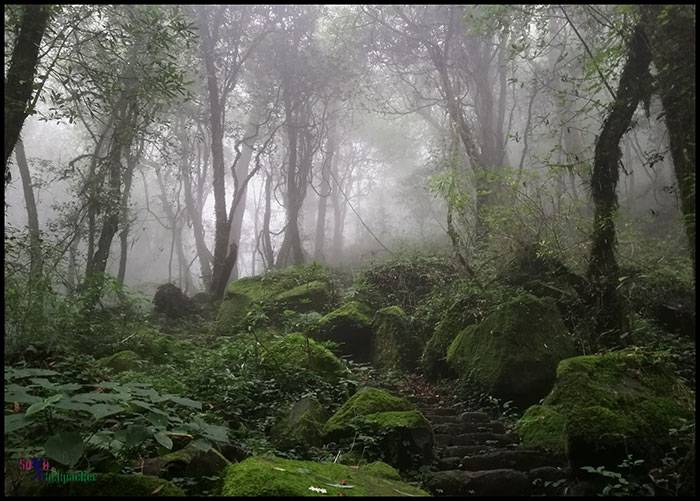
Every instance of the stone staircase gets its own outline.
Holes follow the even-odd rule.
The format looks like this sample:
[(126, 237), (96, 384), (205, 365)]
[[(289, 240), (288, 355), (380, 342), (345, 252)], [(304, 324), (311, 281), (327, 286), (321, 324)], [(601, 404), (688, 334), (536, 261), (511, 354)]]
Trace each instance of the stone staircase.
[[(508, 430), (503, 420), (479, 409), (469, 409), (453, 399), (436, 394), (425, 381), (420, 381), (423, 392), (407, 392), (405, 387), (391, 388), (413, 402), (431, 423), (434, 434), (434, 460), (423, 481), (425, 488), (435, 495), (458, 496), (519, 496), (556, 495), (561, 493), (561, 488), (551, 484), (568, 477), (568, 470), (565, 458), (520, 446), (517, 434)], [(419, 379), (415, 374), (412, 379)]]

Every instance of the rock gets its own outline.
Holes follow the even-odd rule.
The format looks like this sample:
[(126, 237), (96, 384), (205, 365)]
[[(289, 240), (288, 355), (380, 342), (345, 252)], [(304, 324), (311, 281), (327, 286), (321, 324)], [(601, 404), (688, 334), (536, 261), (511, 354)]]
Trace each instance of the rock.
[(473, 307), (474, 297), (468, 296), (456, 301), (447, 311), (436, 327), (433, 334), (426, 344), (421, 357), (421, 366), (426, 377), (430, 380), (436, 380), (456, 376), (455, 372), (448, 364), (446, 358), (448, 348), (463, 329), (477, 321)]
[(517, 436), (513, 434), (505, 434), (486, 432), (475, 432), (471, 433), (465, 433), (457, 435), (451, 434), (437, 434), (434, 436), (435, 442), (438, 446), (461, 445), (496, 444), (502, 445), (517, 442)]
[(96, 473), (94, 481), (72, 481), (66, 482), (40, 481), (32, 480), (31, 475), (27, 475), (20, 485), (15, 485), (13, 495), (20, 496), (84, 496), (94, 497), (105, 496), (115, 497), (130, 496), (136, 497), (159, 496), (185, 496), (184, 491), (179, 487), (164, 479), (148, 475), (125, 475)]
[(97, 360), (97, 365), (103, 367), (109, 368), (116, 372), (121, 372), (129, 370), (137, 370), (142, 362), (139, 356), (133, 351), (129, 350), (125, 350), (116, 353), (110, 356), (101, 358)]
[(519, 407), (535, 403), (547, 394), (554, 381), (557, 362), (575, 353), (572, 339), (562, 321), (558, 309), (550, 298), (541, 299), (529, 294), (523, 294), (503, 304), (479, 324), (468, 327), (461, 332), (450, 346), (447, 355), (448, 364), (461, 375), (469, 375), (475, 383), (485, 391), (501, 399), (514, 401)]
[(286, 336), (277, 338), (268, 345), (268, 349), (262, 353), (261, 359), (263, 363), (278, 365), (287, 364), (296, 367), (303, 367), (318, 374), (332, 383), (342, 377), (351, 377), (351, 373), (344, 363), (329, 350), (311, 338), (298, 333), (293, 333)]
[(484, 470), (500, 468), (506, 468), (527, 471), (537, 467), (559, 465), (565, 462), (565, 457), (561, 456), (558, 457), (542, 451), (532, 450), (514, 449), (516, 450), (502, 450), (463, 458), (462, 463), (465, 470)]
[(409, 371), (416, 368), (420, 352), (420, 343), (411, 325), (411, 320), (399, 306), (394, 306), (377, 310), (373, 322), (373, 326), (376, 333), (374, 359), (375, 365), (387, 369), (397, 369)]
[(370, 362), (374, 346), (374, 333), (369, 316), (370, 312), (368, 306), (355, 301), (351, 301), (321, 318), (317, 336), (321, 340), (329, 340), (339, 344), (339, 354), (351, 356), (356, 362)]
[(409, 402), (379, 389), (366, 387), (361, 389), (346, 402), (340, 408), (324, 425), (324, 436), (329, 440), (351, 439), (358, 428), (363, 429), (365, 435), (377, 437), (376, 453), (381, 453), (388, 463), (403, 469), (420, 463), (427, 464), (432, 460), (433, 435), (430, 424), (420, 412)]
[(143, 473), (148, 475), (161, 476), (168, 478), (187, 476), (213, 476), (218, 474), (227, 466), (228, 462), (223, 456), (212, 449), (206, 451), (189, 444), (182, 449), (172, 452), (160, 457), (145, 459), (143, 465)]
[(270, 434), (273, 442), (276, 446), (283, 448), (291, 448), (299, 446), (318, 446), (322, 444), (323, 425), (328, 417), (326, 412), (317, 400), (311, 397), (304, 397), (293, 404), (289, 412), (279, 420), (272, 429)]
[(542, 404), (529, 408), (517, 424), (524, 445), (567, 454), (573, 468), (601, 465), (615, 467), (628, 454), (649, 460), (662, 456), (671, 446), (668, 430), (694, 418), (694, 393), (677, 379), (661, 353), (645, 352), (629, 349), (600, 355), (581, 356), (563, 360), (558, 366), (556, 384)]
[(333, 301), (331, 290), (332, 277), (328, 269), (316, 264), (306, 266), (295, 266), (252, 277), (244, 277), (229, 284), (226, 290), (224, 299), (219, 307), (215, 330), (220, 335), (230, 335), (245, 329), (248, 314), (254, 311), (254, 305), (258, 304), (264, 316), (257, 319), (268, 327), (282, 323), (282, 311), (289, 310), (304, 313), (312, 311), (323, 313), (329, 309)]
[(569, 472), (567, 468), (558, 467), (552, 466), (541, 466), (539, 467), (533, 468), (528, 471), (527, 475), (530, 480), (533, 480), (538, 478), (545, 481), (556, 481), (562, 479), (567, 478)]
[(315, 496), (320, 494), (331, 496), (367, 496), (428, 495), (425, 491), (401, 481), (396, 471), (385, 463), (374, 463), (356, 468), (339, 464), (292, 460), (268, 456), (259, 456), (246, 459), (240, 463), (231, 465), (227, 470), (222, 492), (223, 496)]
[(180, 288), (170, 283), (159, 286), (153, 299), (155, 313), (171, 318), (179, 318), (195, 312), (195, 306), (191, 299), (182, 292)]
[(276, 306), (282, 309), (289, 309), (296, 312), (305, 313), (312, 311), (323, 311), (331, 302), (331, 295), (328, 283), (318, 280), (300, 285), (294, 288), (276, 295), (273, 300)]
[(478, 471), (448, 470), (435, 473), (431, 475), (426, 483), (429, 490), (435, 494), (446, 495), (505, 496), (525, 496), (530, 493), (531, 485), (525, 473), (519, 471), (507, 469), (494, 469), (496, 470)]

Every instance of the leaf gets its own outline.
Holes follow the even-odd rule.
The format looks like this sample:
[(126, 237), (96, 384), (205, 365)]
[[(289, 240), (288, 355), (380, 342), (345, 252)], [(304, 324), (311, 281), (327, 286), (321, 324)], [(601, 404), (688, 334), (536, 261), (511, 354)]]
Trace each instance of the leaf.
[(167, 428), (169, 420), (167, 415), (153, 412), (149, 412), (146, 416), (147, 420), (157, 427), (162, 428)]
[(126, 429), (125, 438), (124, 442), (127, 447), (135, 446), (140, 444), (152, 435), (144, 425), (133, 425)]
[(153, 435), (156, 441), (161, 445), (169, 450), (171, 450), (173, 446), (173, 442), (172, 441), (164, 432), (160, 431), (158, 431)]
[(337, 484), (325, 483), (326, 485), (337, 488), (346, 489), (350, 489), (355, 487), (353, 485), (343, 484)]
[(125, 410), (123, 407), (118, 405), (98, 403), (90, 406), (89, 410), (93, 415), (96, 420), (98, 420), (110, 415), (116, 414)]
[(212, 444), (209, 442), (205, 440), (201, 439), (196, 439), (190, 443), (190, 446), (194, 448), (203, 452), (207, 452), (212, 448)]
[(6, 371), (7, 374), (6, 377), (7, 380), (14, 379), (18, 379), (33, 376), (45, 376), (58, 375), (59, 373), (51, 370), (41, 369), (25, 368), (27, 369), (13, 369), (12, 372)]
[(200, 410), (203, 408), (201, 402), (195, 401), (185, 397), (180, 397), (173, 395), (167, 395), (168, 399), (178, 404)]
[(84, 444), (81, 435), (77, 432), (59, 432), (48, 439), (44, 446), (46, 455), (50, 458), (64, 465), (71, 467), (76, 464), (81, 457), (84, 451)]
[(61, 394), (57, 394), (59, 395), (54, 395), (40, 402), (37, 402), (33, 404), (27, 409), (26, 414), (28, 416), (38, 413), (46, 408), (51, 406), (60, 400), (64, 396)]
[(70, 410), (90, 412), (92, 407), (87, 403), (75, 402), (69, 399), (69, 400), (64, 399), (58, 402), (54, 406), (55, 408), (65, 410)]
[(4, 433), (7, 434), (15, 431), (25, 427), (33, 423), (32, 421), (26, 418), (24, 414), (13, 414), (9, 415), (4, 415)]

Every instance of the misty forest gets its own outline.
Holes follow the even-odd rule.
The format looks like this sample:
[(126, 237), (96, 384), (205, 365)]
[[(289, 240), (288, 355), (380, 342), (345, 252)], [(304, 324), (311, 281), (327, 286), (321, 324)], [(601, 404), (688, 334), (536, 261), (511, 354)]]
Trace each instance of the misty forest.
[(390, 496), (545, 496), (572, 495), (694, 496), (695, 492), (695, 5), (131, 5), (5, 5), (4, 10), (4, 299), (4, 441), (5, 495)]

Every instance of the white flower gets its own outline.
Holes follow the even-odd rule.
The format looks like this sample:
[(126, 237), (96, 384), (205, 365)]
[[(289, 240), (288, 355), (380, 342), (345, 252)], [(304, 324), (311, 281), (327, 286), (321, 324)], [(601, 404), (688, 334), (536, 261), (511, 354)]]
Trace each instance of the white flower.
[(325, 494), (327, 493), (327, 489), (311, 486), (310, 485), (309, 490), (316, 492), (323, 494)]

